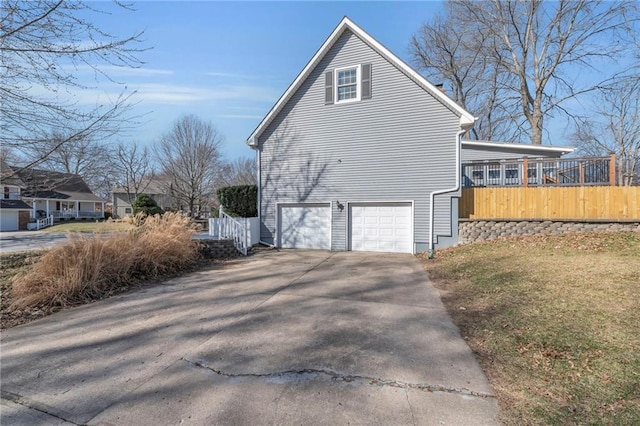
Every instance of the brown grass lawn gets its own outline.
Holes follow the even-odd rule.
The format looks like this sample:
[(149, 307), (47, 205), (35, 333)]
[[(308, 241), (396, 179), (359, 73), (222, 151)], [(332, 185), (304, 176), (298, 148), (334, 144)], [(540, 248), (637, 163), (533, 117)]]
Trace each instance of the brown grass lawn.
[(527, 237), (463, 246), (438, 252), (434, 260), (425, 260), (426, 267), (442, 295), (443, 301), (487, 374), (501, 407), (501, 420), (508, 425), (539, 424), (587, 424), (640, 425), (640, 233), (600, 233)]
[(38, 308), (18, 310), (11, 308), (12, 298), (12, 280), (19, 272), (29, 270), (32, 264), (37, 261), (42, 252), (38, 251), (34, 251), (26, 253), (13, 253), (0, 255), (0, 330), (22, 324), (46, 315), (51, 312)]

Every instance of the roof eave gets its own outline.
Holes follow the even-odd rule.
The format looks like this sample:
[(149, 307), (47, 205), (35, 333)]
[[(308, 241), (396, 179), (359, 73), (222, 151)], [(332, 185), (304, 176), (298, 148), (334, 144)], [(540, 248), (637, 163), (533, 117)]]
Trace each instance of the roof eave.
[(278, 100), (252, 133), (247, 140), (247, 144), (254, 149), (258, 146), (258, 139), (260, 135), (272, 120), (279, 112), (302, 82), (307, 78), (309, 74), (317, 64), (334, 44), (345, 29), (349, 26), (350, 20), (346, 17), (344, 17), (309, 61), (303, 69), (297, 76), (292, 83)]
[(573, 147), (563, 146), (552, 146), (534, 145), (514, 143), (494, 142), (484, 141), (466, 140), (462, 141), (463, 145), (476, 146), (482, 147), (507, 148), (519, 150), (535, 150), (551, 152), (568, 153), (574, 152), (577, 148)]

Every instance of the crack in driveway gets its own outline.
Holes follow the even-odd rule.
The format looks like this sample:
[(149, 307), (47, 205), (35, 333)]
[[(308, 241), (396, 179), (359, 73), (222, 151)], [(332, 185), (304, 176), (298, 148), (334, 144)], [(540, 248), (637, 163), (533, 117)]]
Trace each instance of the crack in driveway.
[(76, 425), (80, 424), (69, 419), (73, 416), (72, 415), (64, 411), (41, 403), (16, 393), (3, 390), (1, 392), (1, 399), (6, 400), (52, 417), (63, 421), (67, 423)]
[(309, 368), (292, 370), (287, 370), (270, 373), (227, 373), (209, 366), (203, 362), (187, 359), (183, 357), (181, 360), (199, 368), (205, 369), (223, 377), (274, 380), (283, 382), (283, 383), (295, 381), (302, 379), (313, 379), (319, 376), (324, 376), (335, 382), (375, 386), (385, 386), (403, 389), (412, 389), (430, 392), (440, 392), (471, 397), (486, 398), (496, 398), (493, 394), (475, 391), (464, 388), (453, 388), (440, 385), (412, 383), (361, 375), (344, 374), (333, 370)]

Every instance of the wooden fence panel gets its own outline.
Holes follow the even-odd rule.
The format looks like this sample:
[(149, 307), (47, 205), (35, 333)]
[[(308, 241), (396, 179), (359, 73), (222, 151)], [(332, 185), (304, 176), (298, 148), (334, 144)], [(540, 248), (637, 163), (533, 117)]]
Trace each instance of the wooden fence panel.
[(640, 219), (640, 186), (578, 186), (576, 187), (487, 187), (463, 188), (459, 206), (459, 217), (473, 219), (558, 219), (581, 220), (627, 220)]

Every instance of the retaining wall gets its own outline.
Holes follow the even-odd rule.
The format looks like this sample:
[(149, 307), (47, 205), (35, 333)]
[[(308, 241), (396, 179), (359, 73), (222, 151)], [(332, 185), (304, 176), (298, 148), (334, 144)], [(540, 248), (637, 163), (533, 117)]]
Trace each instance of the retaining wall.
[(199, 250), (202, 256), (208, 259), (221, 259), (238, 257), (240, 254), (231, 240), (199, 240), (200, 246)]
[(569, 232), (635, 231), (640, 233), (640, 221), (624, 222), (589, 221), (572, 221), (564, 220), (560, 221), (542, 220), (479, 220), (459, 219), (459, 234), (458, 243), (463, 244), (496, 239), (503, 237), (509, 237), (525, 235), (548, 234), (560, 235)]

